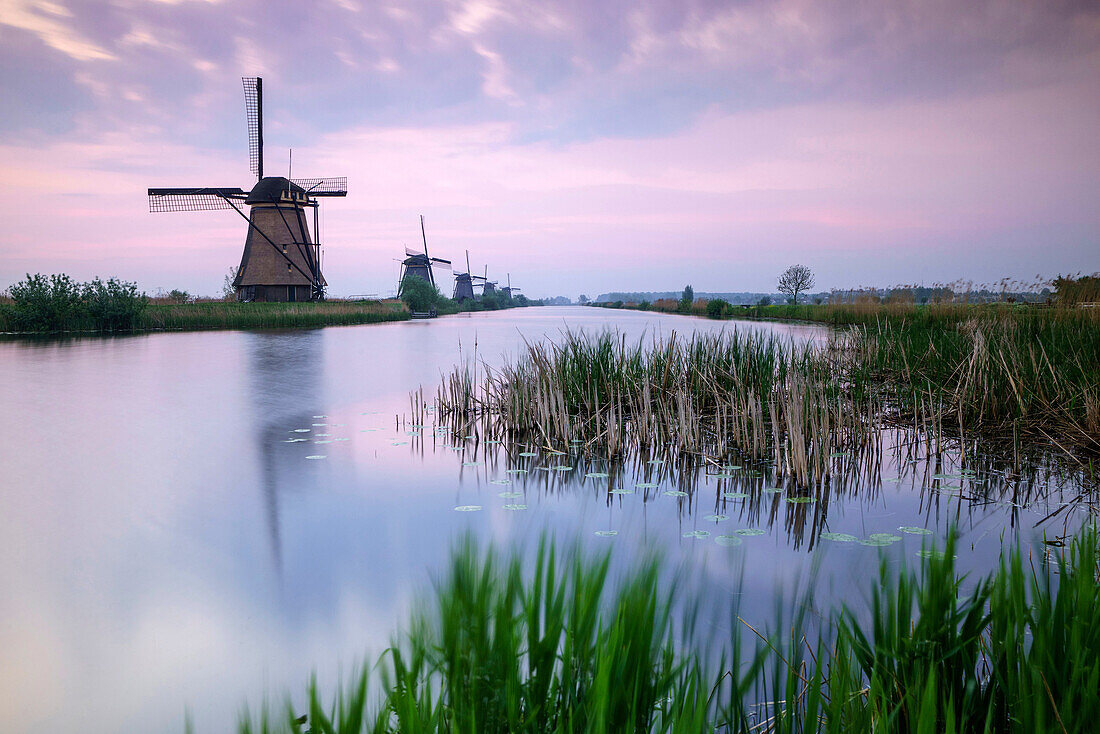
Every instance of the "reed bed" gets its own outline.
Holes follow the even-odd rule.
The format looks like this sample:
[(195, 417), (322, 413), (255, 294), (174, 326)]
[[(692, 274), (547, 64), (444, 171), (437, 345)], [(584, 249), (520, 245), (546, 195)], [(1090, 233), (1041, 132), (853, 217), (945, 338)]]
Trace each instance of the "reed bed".
[(135, 330), (181, 330), (285, 328), (364, 324), (409, 319), (409, 311), (401, 301), (348, 301), (285, 303), (241, 303), (229, 301), (200, 302), (175, 305), (149, 305), (135, 325)]
[[(831, 455), (841, 451), (863, 451), (872, 447), (881, 407), (877, 398), (863, 385), (836, 378), (846, 352), (837, 341), (824, 349), (787, 344), (775, 336), (755, 334), (700, 335), (631, 344), (609, 332), (594, 337), (568, 332), (560, 344), (530, 343), (521, 358), (498, 369), (476, 365), (459, 368), (444, 378), (435, 398), (436, 418), (466, 424), (484, 423), (486, 429), (550, 446), (582, 441), (612, 456), (635, 450), (692, 456), (718, 464), (733, 455), (758, 459), (772, 456), (802, 486), (809, 486), (832, 472)], [(413, 404), (414, 415), (425, 403)]]
[(884, 426), (909, 426), (923, 435), (929, 451), (940, 453), (948, 441), (976, 432), (1019, 455), (1025, 445), (1038, 444), (1061, 451), (1083, 467), (1100, 449), (1100, 334), (1091, 317), (1076, 314), (1058, 320), (961, 317), (948, 326), (890, 318), (833, 332), (824, 344), (793, 345), (771, 335), (730, 333), (632, 343), (609, 332), (593, 336), (568, 332), (559, 344), (530, 343), (518, 359), (496, 370), (483, 365), (461, 366), (445, 377), (435, 396), (436, 416), (462, 423), (481, 423), (513, 438), (553, 446), (581, 439), (614, 456), (629, 450), (661, 450), (719, 462), (732, 455), (757, 459), (769, 455), (804, 487), (829, 476), (833, 454), (866, 452), (876, 445), (870, 437)]
[(286, 732), (378, 733), (457, 732), (726, 732), (730, 734), (833, 732), (1091, 732), (1100, 714), (1100, 566), (1097, 531), (1086, 527), (1066, 548), (1035, 559), (1030, 549), (1008, 548), (998, 569), (985, 577), (964, 579), (955, 571), (953, 539), (939, 552), (929, 549), (917, 569), (894, 570), (885, 562), (870, 589), (870, 605), (821, 607), (808, 595), (796, 604), (787, 624), (769, 628), (743, 620), (735, 606), (730, 612), (732, 634), (722, 638), (694, 624), (687, 589), (669, 582), (655, 561), (643, 562), (620, 578), (612, 578), (608, 554), (560, 553), (544, 540), (532, 565), (467, 540), (454, 549), (449, 569), (409, 624), (372, 669), (364, 668), (330, 698), (314, 679), (301, 706), (287, 700), (283, 715), (245, 713), (237, 729), (243, 734)]

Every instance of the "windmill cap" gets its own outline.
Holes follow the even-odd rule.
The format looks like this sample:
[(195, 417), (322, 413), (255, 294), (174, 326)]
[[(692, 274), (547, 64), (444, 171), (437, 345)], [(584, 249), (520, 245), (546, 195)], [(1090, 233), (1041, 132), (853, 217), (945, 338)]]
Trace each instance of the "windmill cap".
[(268, 203), (276, 203), (284, 199), (288, 199), (305, 202), (306, 197), (305, 190), (285, 177), (265, 177), (258, 182), (249, 193), (245, 203), (249, 205)]

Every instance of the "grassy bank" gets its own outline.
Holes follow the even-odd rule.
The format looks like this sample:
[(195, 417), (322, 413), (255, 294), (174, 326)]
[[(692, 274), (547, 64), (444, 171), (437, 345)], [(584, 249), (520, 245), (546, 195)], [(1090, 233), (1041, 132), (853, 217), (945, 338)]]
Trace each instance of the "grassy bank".
[(181, 330), (315, 327), (333, 325), (350, 325), (402, 320), (409, 319), (409, 311), (402, 302), (395, 300), (382, 301), (341, 301), (286, 303), (240, 303), (232, 301), (200, 302), (176, 305), (149, 305), (141, 314), (135, 326), (136, 330)]
[[(941, 552), (927, 551), (917, 570), (891, 571), (885, 562), (870, 590), (870, 606), (821, 608), (802, 600), (787, 630), (742, 621), (734, 607), (730, 614), (730, 637), (718, 637), (677, 621), (671, 609), (687, 592), (664, 581), (656, 563), (644, 563), (623, 579), (611, 579), (607, 554), (590, 560), (543, 545), (532, 568), (493, 550), (483, 551), (468, 541), (455, 549), (448, 571), (372, 671), (365, 668), (334, 696), (312, 682), (301, 706), (288, 701), (282, 714), (245, 715), (238, 728), (241, 733), (266, 732), (532, 732), (984, 732), (1092, 732), (1100, 714), (1100, 564), (1095, 531), (1085, 530), (1061, 553), (1042, 564), (1031, 561), (1028, 550), (1008, 549), (998, 571), (984, 578), (962, 580), (954, 569), (952, 542)], [(817, 640), (802, 621), (820, 615)]]

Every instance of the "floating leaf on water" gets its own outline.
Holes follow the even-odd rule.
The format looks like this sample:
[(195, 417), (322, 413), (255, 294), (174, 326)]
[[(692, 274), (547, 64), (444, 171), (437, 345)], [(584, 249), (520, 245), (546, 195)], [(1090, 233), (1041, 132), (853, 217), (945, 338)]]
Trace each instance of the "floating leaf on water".
[(715, 522), (720, 522), (728, 520), (729, 516), (721, 514), (712, 514), (704, 517), (705, 520)]
[(463, 512), (469, 512), (478, 511), (482, 510), (482, 506), (478, 505), (466, 505), (462, 506), (458, 506), (454, 507), (454, 511)]
[(501, 507), (505, 510), (514, 511), (519, 511), (528, 509), (526, 504), (506, 504)]
[(851, 534), (835, 532), (822, 532), (819, 537), (822, 539), (837, 542), (853, 542), (857, 540), (857, 537)]
[(425, 426), (421, 424), (411, 424), (411, 428), (414, 429), (419, 430), (424, 428)]
[(800, 504), (804, 504), (813, 503), (816, 498), (803, 496), (804, 497), (790, 497), (786, 498), (787, 503)]
[(506, 479), (494, 479), (489, 481), (491, 484), (502, 485), (510, 485), (512, 480)]
[(688, 493), (683, 491), (677, 490), (666, 490), (663, 494), (667, 496), (671, 496), (678, 497), (688, 496)]
[(512, 474), (519, 474), (528, 473), (528, 470), (524, 469), (508, 469), (505, 473)]
[(613, 537), (618, 535), (618, 531), (612, 530), (603, 530), (599, 531), (595, 531), (594, 535), (601, 537)]
[(312, 429), (307, 428), (303, 428), (301, 429), (293, 429), (295, 430), (292, 432), (301, 433), (311, 432)]
[(727, 473), (721, 473), (719, 474), (715, 474), (707, 475), (713, 478), (720, 479), (735, 479), (736, 475), (731, 474)]
[(721, 496), (731, 499), (745, 499), (749, 497), (748, 493), (738, 492), (723, 492)]
[(634, 488), (655, 488), (659, 486), (657, 483), (642, 482), (644, 483), (636, 483)]
[(740, 536), (757, 536), (762, 535), (766, 532), (764, 530), (756, 528), (743, 528), (732, 531), (736, 534)]
[[(916, 556), (925, 559), (929, 559), (942, 560), (946, 557), (946, 553), (944, 551), (932, 549), (922, 549), (915, 553)], [(957, 556), (953, 556), (955, 559)]]
[(511, 499), (518, 498), (522, 496), (522, 492), (508, 491), (498, 493), (498, 497), (507, 499)]
[(727, 547), (740, 546), (743, 542), (741, 537), (737, 535), (718, 535), (714, 537), (714, 541), (719, 545)]
[(781, 487), (763, 487), (761, 490), (762, 493), (770, 494), (779, 493), (783, 492), (785, 490)]
[(396, 441), (398, 442), (394, 442), (390, 445), (397, 446), (406, 445), (409, 443), (406, 441)]
[(589, 478), (608, 478), (610, 474), (603, 472), (588, 472), (585, 476)]
[(310, 424), (314, 427), (322, 427), (328, 425), (325, 423), (312, 423), (314, 424)]
[(611, 494), (624, 495), (634, 494), (634, 491), (631, 489), (618, 488), (618, 489), (609, 490)]
[(348, 441), (351, 439), (344, 437), (346, 438), (336, 438), (332, 440), (334, 441)]
[(728, 471), (726, 472), (735, 471), (741, 469), (741, 465), (725, 465), (720, 468), (724, 471)]
[(565, 465), (556, 465), (549, 467), (549, 470), (562, 472), (571, 471), (573, 470), (573, 467)]
[(463, 462), (462, 466), (466, 467), (469, 467), (480, 466), (482, 462), (473, 461), (471, 462)]
[(880, 540), (885, 540), (891, 542), (901, 541), (903, 538), (892, 533), (872, 533), (867, 536), (871, 539)]
[(302, 438), (290, 438), (283, 441), (289, 443), (300, 442), (304, 442), (308, 441), (308, 439)]
[(313, 443), (316, 444), (327, 444), (332, 442), (332, 440), (328, 439), (323, 439), (319, 440), (314, 440)]
[(931, 535), (932, 531), (925, 528), (912, 526), (899, 526), (898, 530), (908, 534), (919, 535)]
[(465, 450), (465, 448), (460, 446), (452, 446), (447, 448), (449, 448), (449, 450), (456, 451), (460, 452)]
[(952, 479), (961, 478), (961, 475), (957, 474), (935, 474), (930, 478), (937, 480), (945, 480)]
[(687, 538), (691, 538), (700, 539), (705, 538), (710, 536), (710, 532), (705, 530), (696, 530), (683, 533), (682, 537)]
[(492, 445), (499, 444), (502, 442), (498, 440), (487, 440), (483, 442), (488, 445)]
[(316, 419), (320, 419), (327, 418), (327, 416), (325, 415), (314, 415), (316, 416), (311, 416)]
[(307, 459), (314, 460), (318, 460), (324, 459), (328, 458), (324, 455), (310, 455), (305, 457)]
[(539, 455), (535, 452), (521, 452), (518, 456), (525, 457), (535, 457)]
[(327, 437), (333, 435), (330, 433), (316, 433), (313, 435), (323, 437)]
[(830, 458), (845, 458), (849, 456), (849, 454), (845, 452), (836, 452), (830, 454)]
[(653, 465), (661, 465), (665, 463), (663, 459), (652, 459), (647, 462), (648, 464)]

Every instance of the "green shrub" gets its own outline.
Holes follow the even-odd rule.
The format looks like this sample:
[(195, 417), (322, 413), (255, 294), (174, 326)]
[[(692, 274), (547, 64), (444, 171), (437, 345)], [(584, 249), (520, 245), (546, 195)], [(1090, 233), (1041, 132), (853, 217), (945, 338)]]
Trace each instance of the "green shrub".
[(81, 295), (86, 313), (90, 318), (94, 328), (101, 331), (127, 330), (133, 328), (138, 318), (148, 305), (148, 298), (143, 294), (138, 292), (136, 284), (111, 278), (105, 282), (97, 278), (81, 286)]
[(709, 318), (719, 318), (731, 311), (730, 305), (726, 300), (716, 298), (708, 301), (706, 305), (706, 313)]
[(427, 312), (434, 308), (438, 308), (441, 302), (442, 296), (436, 287), (422, 278), (415, 276), (406, 276), (402, 282), (400, 298), (406, 303), (410, 311), (422, 313)]

